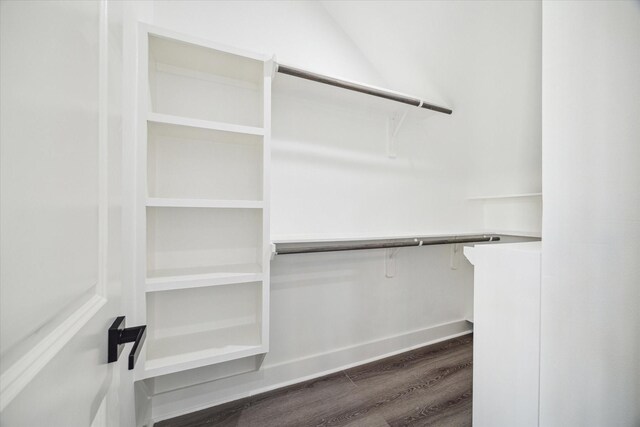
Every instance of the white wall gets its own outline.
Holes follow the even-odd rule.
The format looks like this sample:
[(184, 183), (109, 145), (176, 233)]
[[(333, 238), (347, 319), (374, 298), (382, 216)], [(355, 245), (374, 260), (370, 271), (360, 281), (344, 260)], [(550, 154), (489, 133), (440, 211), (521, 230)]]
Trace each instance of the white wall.
[(640, 51), (640, 2), (545, 2), (543, 9), (543, 186), (544, 195), (541, 369), (541, 409), (540, 424), (546, 426), (635, 426), (640, 424), (640, 264)]
[(357, 1), (327, 1), (323, 4), (367, 58), (393, 87), (452, 107), (454, 112), (443, 129), (430, 127), (426, 144), (444, 144), (457, 147), (454, 162), (447, 160), (447, 166), (465, 175), (467, 194), (472, 195), (487, 195), (540, 192), (541, 182), (540, 122), (540, 89), (541, 1), (452, 1)]
[[(419, 84), (390, 87), (407, 90), (461, 108), (465, 114), (447, 116), (413, 110), (399, 134), (398, 159), (386, 157), (386, 121), (389, 108), (372, 104), (328, 91), (309, 99), (309, 89), (278, 75), (274, 81), (272, 163), (272, 238), (332, 237), (480, 231), (483, 227), (482, 204), (465, 201), (474, 182), (476, 144), (510, 147), (513, 139), (500, 134), (487, 137), (472, 115), (489, 109), (493, 118), (499, 117), (504, 106), (493, 103), (487, 107), (476, 100), (490, 86), (518, 93), (518, 103), (529, 107), (539, 102), (539, 93), (528, 93), (536, 72), (500, 83), (501, 76), (488, 72), (479, 77), (469, 70), (460, 69), (433, 85), (449, 97), (448, 89), (460, 83), (460, 75), (466, 76), (468, 88), (483, 88), (467, 94), (457, 90), (451, 98), (436, 97), (436, 92)], [(244, 360), (161, 377), (148, 381), (153, 397), (153, 418), (162, 418), (207, 406), (309, 376), (469, 330), (464, 320), (472, 311), (472, 268), (460, 257), (458, 270), (450, 270), (450, 246), (400, 250), (396, 278), (384, 278), (384, 251), (279, 256), (272, 262), (270, 349), (258, 372), (254, 360)], [(390, 83), (362, 52), (356, 38), (345, 32), (319, 2), (185, 2), (155, 1), (153, 24), (261, 53), (276, 53), (279, 62), (378, 85)], [(520, 69), (539, 62), (539, 52), (529, 46), (539, 35), (539, 28), (534, 25), (540, 10), (528, 5), (501, 9), (494, 3), (492, 12), (502, 18), (499, 25), (491, 26), (492, 13), (485, 14), (483, 24), (493, 37), (473, 47), (475, 61), (484, 63), (483, 53), (495, 50), (490, 40), (511, 37), (510, 46), (526, 45), (521, 55), (507, 56), (505, 67)], [(510, 129), (524, 134), (526, 150), (510, 149), (503, 159), (509, 167), (482, 165), (485, 169), (504, 170), (499, 182), (514, 182), (518, 192), (535, 191), (539, 175), (539, 157), (526, 154), (535, 151), (537, 117), (522, 125), (520, 113), (509, 116)], [(424, 48), (438, 54), (432, 60), (451, 58), (451, 50), (469, 52), (469, 38), (425, 41)], [(514, 35), (514, 25), (501, 25), (524, 14), (528, 25)], [(485, 192), (515, 190), (482, 184)], [(408, 65), (398, 64), (397, 72), (402, 74)], [(512, 168), (515, 155), (524, 157)], [(457, 22), (462, 31), (468, 21)], [(413, 71), (422, 65), (417, 57)], [(415, 75), (429, 74), (428, 67)], [(385, 77), (395, 74), (387, 67)], [(430, 13), (443, 13), (437, 6)]]

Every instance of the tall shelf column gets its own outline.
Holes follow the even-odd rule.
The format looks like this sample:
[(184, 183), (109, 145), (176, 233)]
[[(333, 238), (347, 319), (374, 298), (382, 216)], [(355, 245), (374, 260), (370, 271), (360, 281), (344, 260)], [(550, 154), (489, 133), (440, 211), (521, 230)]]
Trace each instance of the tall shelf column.
[(136, 373), (138, 379), (149, 378), (268, 352), (270, 238), (269, 221), (270, 205), (269, 167), (270, 159), (272, 62), (269, 58), (177, 34), (141, 23), (139, 38), (139, 139), (137, 166), (136, 267), (139, 318), (148, 325), (147, 344)]

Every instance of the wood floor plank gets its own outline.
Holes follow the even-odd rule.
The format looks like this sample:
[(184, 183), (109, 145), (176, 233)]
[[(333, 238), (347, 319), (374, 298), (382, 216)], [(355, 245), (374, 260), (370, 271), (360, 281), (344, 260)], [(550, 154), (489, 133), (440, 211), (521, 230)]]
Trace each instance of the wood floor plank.
[(275, 426), (279, 427), (308, 425), (309, 420), (313, 420), (314, 424), (320, 424), (324, 421), (332, 419), (337, 412), (336, 405), (359, 405), (360, 396), (354, 393), (355, 387), (343, 372), (334, 374), (240, 400), (154, 424), (159, 427), (167, 427), (234, 426)]
[(383, 415), (390, 426), (452, 426), (456, 425), (471, 426), (471, 376), (467, 370), (454, 368), (445, 373), (447, 381), (432, 382), (430, 387), (421, 390), (421, 397), (414, 411), (389, 411)]
[[(426, 423), (440, 412), (434, 409), (440, 408), (444, 411), (453, 406), (446, 403), (450, 401), (456, 401), (462, 394), (471, 394), (471, 377), (470, 373), (471, 361), (459, 359), (445, 367), (432, 369), (430, 377), (423, 381), (415, 380), (411, 382), (397, 382), (393, 376), (388, 377), (387, 384), (380, 387), (371, 388), (364, 385), (359, 387), (358, 393), (367, 397), (366, 403), (356, 409), (359, 415), (367, 414), (383, 416), (390, 425), (421, 425)], [(340, 414), (346, 418), (348, 414)], [(470, 402), (459, 401), (465, 404)]]
[(355, 420), (344, 425), (344, 427), (389, 427), (389, 425), (384, 418), (378, 415), (370, 415), (368, 416), (360, 417)]
[(350, 369), (346, 372), (355, 384), (363, 378), (390, 373), (395, 373), (415, 369), (419, 372), (433, 362), (440, 363), (445, 358), (454, 353), (463, 353), (467, 355), (472, 355), (472, 335), (467, 335), (462, 337), (449, 340), (429, 346), (424, 347), (408, 352), (403, 353), (364, 365)]
[(157, 427), (199, 427), (210, 426), (233, 427), (255, 426), (266, 427), (334, 426), (353, 427), (422, 426), (471, 426), (472, 355), (473, 335), (466, 335), (323, 377), (157, 423)]
[(435, 376), (437, 380), (441, 368), (448, 365), (455, 365), (461, 362), (470, 361), (472, 357), (472, 351), (470, 346), (471, 340), (457, 340), (446, 343), (436, 349), (428, 350), (420, 349), (416, 351), (402, 354), (348, 370), (346, 373), (355, 385), (370, 388), (389, 387), (390, 382), (401, 386), (416, 380), (423, 381), (432, 380)]

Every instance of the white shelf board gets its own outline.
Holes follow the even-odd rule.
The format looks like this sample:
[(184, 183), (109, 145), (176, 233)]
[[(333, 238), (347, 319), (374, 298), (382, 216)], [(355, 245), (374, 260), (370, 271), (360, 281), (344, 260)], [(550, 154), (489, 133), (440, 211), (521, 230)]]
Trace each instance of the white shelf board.
[(269, 347), (263, 344), (260, 333), (260, 325), (255, 323), (243, 323), (232, 326), (191, 333), (178, 333), (178, 335), (158, 337), (155, 335), (163, 331), (154, 331), (152, 325), (148, 333), (147, 358), (145, 362), (144, 377), (153, 377), (237, 359), (267, 352)]
[(492, 196), (476, 196), (467, 198), (467, 200), (485, 200), (502, 199), (517, 198), (540, 197), (542, 196), (542, 193), (523, 193), (519, 194), (496, 195)]
[(264, 202), (252, 200), (223, 200), (201, 199), (188, 199), (166, 198), (147, 198), (146, 206), (151, 207), (173, 207), (196, 208), (221, 208), (256, 209), (262, 209), (264, 206)]
[(173, 373), (215, 364), (265, 353), (268, 351), (263, 345), (229, 345), (222, 348), (217, 348), (182, 354), (155, 359), (146, 360), (144, 370), (140, 379), (150, 378)]
[(262, 273), (241, 273), (228, 272), (224, 273), (216, 273), (196, 275), (160, 277), (146, 279), (146, 292), (157, 292), (181, 289), (187, 289), (203, 287), (227, 285), (256, 282), (262, 281), (264, 277)]
[(190, 127), (235, 133), (264, 136), (265, 132), (264, 128), (240, 125), (229, 123), (211, 121), (177, 116), (152, 112), (148, 112), (147, 119), (150, 122)]
[(498, 230), (496, 231), (487, 231), (486, 234), (494, 234), (506, 236), (519, 237), (542, 238), (541, 231), (525, 230)]
[(263, 280), (264, 277), (261, 266), (257, 264), (237, 264), (233, 265), (226, 265), (189, 268), (154, 270), (147, 272), (146, 285), (146, 292), (154, 292), (202, 287), (226, 285), (242, 283), (258, 282)]

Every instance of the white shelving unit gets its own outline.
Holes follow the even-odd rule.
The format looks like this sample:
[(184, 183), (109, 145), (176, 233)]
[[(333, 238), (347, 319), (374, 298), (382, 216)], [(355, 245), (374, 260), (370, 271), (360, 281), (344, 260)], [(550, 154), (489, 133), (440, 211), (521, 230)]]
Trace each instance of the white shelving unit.
[(177, 34), (156, 27), (141, 25), (139, 52), (139, 115), (137, 244), (138, 320), (148, 325), (147, 341), (136, 372), (137, 379), (149, 378), (268, 352), (270, 236), (269, 231), (269, 173), (272, 63), (269, 58)]

